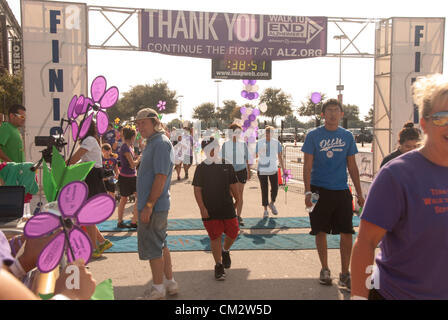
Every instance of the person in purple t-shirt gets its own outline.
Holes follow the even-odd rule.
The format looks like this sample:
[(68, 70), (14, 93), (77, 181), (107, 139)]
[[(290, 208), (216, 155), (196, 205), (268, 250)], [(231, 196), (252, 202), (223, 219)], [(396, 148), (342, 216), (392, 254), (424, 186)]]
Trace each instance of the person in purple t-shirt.
[[(427, 139), (421, 149), (408, 152), (387, 163), (380, 171), (371, 185), (361, 219), (359, 234), (353, 248), (352, 263), (352, 299), (397, 299), (401, 300), (416, 299), (448, 299), (448, 274), (446, 270), (448, 263), (448, 109), (448, 81), (439, 79), (440, 74), (420, 79), (413, 85), (414, 99), (420, 110), (420, 125)], [(379, 242), (381, 251), (376, 258), (376, 266), (372, 267), (375, 250)]]
[(126, 126), (123, 130), (123, 134), (124, 142), (120, 148), (119, 157), (121, 164), (120, 172), (118, 180), (121, 198), (118, 208), (118, 221), (117, 228), (137, 228), (137, 204), (134, 205), (133, 215), (131, 225), (124, 224), (123, 217), (124, 209), (129, 196), (134, 195), (136, 198), (136, 168), (140, 161), (140, 156), (136, 157), (134, 155), (133, 148), (136, 135), (136, 131)]

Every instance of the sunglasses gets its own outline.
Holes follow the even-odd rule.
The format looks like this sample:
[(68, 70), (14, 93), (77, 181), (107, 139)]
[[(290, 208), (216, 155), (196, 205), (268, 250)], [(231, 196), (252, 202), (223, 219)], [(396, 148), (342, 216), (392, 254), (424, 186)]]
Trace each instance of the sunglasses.
[(431, 120), (434, 125), (442, 127), (443, 126), (447, 126), (448, 124), (448, 111), (443, 111), (432, 114), (434, 115), (423, 117), (426, 119), (431, 119)]
[(23, 119), (21, 120), (26, 119), (26, 116), (20, 114), (14, 113), (14, 115), (20, 119)]

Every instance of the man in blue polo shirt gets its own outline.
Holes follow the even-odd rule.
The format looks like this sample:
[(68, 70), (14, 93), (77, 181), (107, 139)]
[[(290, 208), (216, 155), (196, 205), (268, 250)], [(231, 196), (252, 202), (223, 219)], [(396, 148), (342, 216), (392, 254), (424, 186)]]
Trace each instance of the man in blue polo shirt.
[[(168, 212), (170, 208), (170, 195), (169, 191), (173, 166), (173, 146), (165, 134), (157, 112), (149, 108), (144, 108), (138, 112), (135, 120), (138, 130), (143, 138), (147, 139), (146, 147), (143, 151), (137, 178), (137, 205), (139, 214), (138, 233), (138, 250), (140, 260), (149, 260), (153, 279), (153, 286), (145, 292), (145, 296), (152, 300), (165, 298), (167, 292), (171, 295), (178, 293), (178, 283), (173, 279), (170, 251), (167, 246), (166, 237)], [(165, 285), (163, 279), (164, 274), (167, 280)]]

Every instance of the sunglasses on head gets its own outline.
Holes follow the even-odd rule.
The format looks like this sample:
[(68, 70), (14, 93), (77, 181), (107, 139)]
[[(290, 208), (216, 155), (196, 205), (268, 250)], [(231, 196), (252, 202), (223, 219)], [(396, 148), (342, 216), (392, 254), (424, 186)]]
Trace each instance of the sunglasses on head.
[(14, 113), (14, 115), (20, 119), (26, 119), (26, 116), (20, 114)]
[(448, 124), (448, 111), (440, 111), (442, 112), (438, 112), (430, 116), (426, 116), (425, 119), (430, 119), (434, 125), (439, 126), (447, 126)]

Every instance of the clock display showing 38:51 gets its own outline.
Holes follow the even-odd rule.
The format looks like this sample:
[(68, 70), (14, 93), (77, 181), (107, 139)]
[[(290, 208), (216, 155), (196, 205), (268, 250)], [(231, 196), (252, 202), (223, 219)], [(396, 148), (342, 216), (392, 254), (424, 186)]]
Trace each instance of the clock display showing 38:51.
[(270, 65), (271, 61), (261, 60), (251, 60), (231, 59), (224, 59), (223, 61), (226, 69), (230, 71), (254, 71), (258, 72), (269, 71), (270, 69)]

